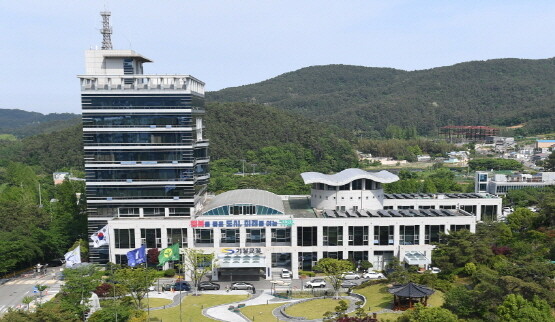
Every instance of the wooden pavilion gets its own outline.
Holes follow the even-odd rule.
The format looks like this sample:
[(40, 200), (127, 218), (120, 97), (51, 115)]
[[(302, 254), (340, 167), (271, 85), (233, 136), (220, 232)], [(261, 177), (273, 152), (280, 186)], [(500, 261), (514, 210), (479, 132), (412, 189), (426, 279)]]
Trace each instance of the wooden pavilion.
[(410, 282), (406, 284), (400, 284), (394, 285), (390, 288), (389, 288), (388, 292), (394, 295), (394, 310), (404, 310), (413, 308), (415, 303), (420, 303), (424, 306), (427, 306), (427, 302), (429, 297), (435, 292), (434, 290), (425, 286)]

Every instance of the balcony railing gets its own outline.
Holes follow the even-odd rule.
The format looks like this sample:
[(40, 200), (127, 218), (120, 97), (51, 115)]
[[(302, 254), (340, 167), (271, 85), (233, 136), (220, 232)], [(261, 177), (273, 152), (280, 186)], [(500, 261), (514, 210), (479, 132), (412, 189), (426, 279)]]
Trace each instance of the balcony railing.
[(204, 83), (201, 81), (189, 75), (79, 75), (82, 91), (112, 91), (130, 90), (141, 91), (183, 91), (192, 92), (204, 95)]

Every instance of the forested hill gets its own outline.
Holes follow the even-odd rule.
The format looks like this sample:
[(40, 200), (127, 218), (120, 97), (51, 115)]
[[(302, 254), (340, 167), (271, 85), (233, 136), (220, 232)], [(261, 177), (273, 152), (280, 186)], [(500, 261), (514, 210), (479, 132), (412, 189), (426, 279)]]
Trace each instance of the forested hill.
[(208, 93), (207, 100), (225, 102), (240, 101), (271, 105), (298, 113), (309, 118), (337, 125), (354, 132), (361, 131), (368, 135), (384, 134), (389, 124), (404, 127), (415, 126), (420, 134), (436, 134), (437, 128), (446, 125), (491, 125), (508, 126), (526, 123), (522, 131), (533, 133), (555, 131), (555, 58), (537, 60), (507, 59), (468, 62), (445, 67), (410, 72), (392, 69), (342, 65), (313, 66), (290, 72), (262, 82)]
[(69, 113), (59, 113), (43, 114), (36, 112), (30, 112), (17, 109), (0, 109), (0, 134), (11, 134), (18, 137), (22, 137), (55, 131), (70, 127), (80, 123), (80, 115)]

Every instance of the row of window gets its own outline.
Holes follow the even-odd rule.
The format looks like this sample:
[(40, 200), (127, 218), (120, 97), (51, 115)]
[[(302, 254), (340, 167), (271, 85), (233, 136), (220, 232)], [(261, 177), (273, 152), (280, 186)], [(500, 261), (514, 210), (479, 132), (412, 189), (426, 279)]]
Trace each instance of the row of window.
[(170, 133), (166, 132), (85, 132), (84, 137), (84, 143), (105, 144), (161, 144), (170, 143), (191, 144), (194, 138), (192, 132), (185, 132), (182, 131), (178, 132), (174, 132)]
[(259, 205), (245, 204), (241, 205), (227, 205), (215, 208), (203, 213), (203, 215), (217, 215), (221, 216), (228, 215), (279, 215), (284, 213), (278, 210), (268, 207)]
[[(348, 226), (347, 244), (343, 242), (343, 226), (333, 226), (331, 227), (323, 227), (322, 241), (324, 246), (362, 246), (369, 245), (369, 226)], [(420, 237), (420, 225), (401, 225), (399, 233), (399, 245), (419, 245)], [(394, 245), (394, 226), (389, 226), (374, 226), (374, 231), (372, 245)], [(305, 247), (318, 245), (317, 227), (297, 227), (297, 246)], [(116, 248), (135, 248), (134, 237), (134, 229), (114, 229)], [(445, 225), (424, 225), (424, 244), (440, 243), (442, 235), (445, 231)], [(141, 240), (149, 248), (161, 248), (161, 238), (160, 229), (141, 229)], [(214, 229), (194, 229), (194, 244), (214, 244)], [(271, 233), (271, 243), (291, 243), (291, 228), (272, 228)], [(221, 229), (220, 234), (220, 244), (240, 244), (240, 229)], [(246, 229), (246, 243), (266, 243), (266, 230), (260, 229)], [(454, 231), (465, 229), (469, 230), (471, 225), (451, 225), (449, 230)], [(186, 238), (179, 243), (186, 243), (187, 230), (184, 228), (180, 230), (180, 236)], [(173, 236), (168, 228), (168, 240), (174, 240)]]
[(194, 193), (193, 191), (193, 187), (188, 185), (166, 185), (160, 186), (155, 185), (151, 186), (87, 186), (87, 196), (94, 197), (119, 198), (151, 198), (155, 197), (162, 198), (174, 197), (193, 198)]
[(98, 127), (105, 126), (103, 127), (132, 126), (176, 126), (189, 127), (193, 125), (191, 115), (179, 114), (181, 115), (155, 114), (140, 114), (118, 115), (109, 114), (105, 115), (87, 115), (83, 117), (83, 123), (84, 127)]
[(312, 189), (317, 190), (341, 191), (352, 190), (377, 190), (382, 188), (381, 183), (368, 179), (358, 179), (344, 185), (338, 186), (329, 185), (322, 183), (312, 183)]
[(115, 94), (108, 96), (97, 96), (94, 94), (82, 94), (82, 104), (84, 109), (113, 108), (131, 108), (135, 109), (146, 108), (151, 109), (157, 107), (162, 107), (166, 109), (185, 109), (194, 107), (202, 109), (204, 108), (204, 100), (196, 96), (188, 95), (170, 95), (166, 94), (162, 95), (144, 94), (140, 94), (134, 93), (133, 95), (123, 94), (121, 95)]

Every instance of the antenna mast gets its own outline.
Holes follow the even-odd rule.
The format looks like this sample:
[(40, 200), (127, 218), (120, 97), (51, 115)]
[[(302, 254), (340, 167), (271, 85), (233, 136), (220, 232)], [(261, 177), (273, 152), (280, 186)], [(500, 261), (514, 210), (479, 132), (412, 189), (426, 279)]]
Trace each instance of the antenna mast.
[(102, 17), (102, 22), (103, 26), (101, 30), (100, 31), (103, 37), (101, 50), (112, 50), (112, 44), (111, 39), (112, 29), (110, 26), (109, 20), (111, 15), (111, 12), (107, 11), (103, 11), (99, 13)]

